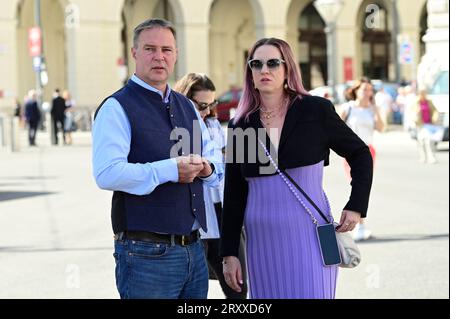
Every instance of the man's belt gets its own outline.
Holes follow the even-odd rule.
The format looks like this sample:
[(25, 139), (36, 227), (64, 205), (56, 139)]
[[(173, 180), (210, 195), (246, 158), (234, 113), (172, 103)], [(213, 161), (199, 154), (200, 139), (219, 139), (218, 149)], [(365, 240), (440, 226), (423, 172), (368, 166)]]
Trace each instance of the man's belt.
[(195, 242), (197, 242), (200, 237), (199, 231), (195, 230), (188, 235), (179, 235), (163, 234), (151, 232), (141, 231), (125, 231), (121, 237), (119, 233), (115, 237), (117, 240), (120, 236), (121, 239), (126, 239), (139, 241), (159, 243), (163, 243), (170, 244), (172, 243), (183, 246), (189, 245)]

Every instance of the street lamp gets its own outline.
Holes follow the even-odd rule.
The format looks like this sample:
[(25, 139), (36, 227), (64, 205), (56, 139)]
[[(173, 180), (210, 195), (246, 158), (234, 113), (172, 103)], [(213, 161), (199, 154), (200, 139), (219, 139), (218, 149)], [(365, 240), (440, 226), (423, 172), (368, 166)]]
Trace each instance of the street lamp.
[(336, 22), (338, 16), (344, 4), (344, 0), (315, 0), (314, 5), (326, 24), (325, 33), (326, 33), (327, 49), (327, 66), (328, 74), (327, 85), (331, 88), (332, 92), (333, 102), (337, 101), (336, 86), (337, 79), (336, 46), (335, 36)]

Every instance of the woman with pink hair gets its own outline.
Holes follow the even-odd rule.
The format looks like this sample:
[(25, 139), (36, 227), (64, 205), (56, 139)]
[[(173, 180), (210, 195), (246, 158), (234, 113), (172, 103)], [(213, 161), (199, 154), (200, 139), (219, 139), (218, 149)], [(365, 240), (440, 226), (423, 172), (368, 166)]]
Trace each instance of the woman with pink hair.
[[(234, 119), (229, 123), (226, 156), (226, 169), (220, 252), (223, 259), (223, 271), (227, 285), (239, 292), (243, 283), (241, 266), (238, 258), (240, 233), (243, 224), (246, 231), (247, 266), (250, 298), (335, 298), (338, 263), (327, 263), (321, 251), (317, 234), (317, 225), (334, 224), (328, 201), (322, 187), (323, 167), (328, 164), (330, 149), (347, 159), (352, 169), (352, 187), (350, 199), (343, 209), (337, 231), (342, 232), (351, 231), (360, 220), (366, 216), (372, 180), (372, 159), (367, 145), (342, 121), (329, 100), (309, 95), (302, 85), (300, 71), (287, 42), (275, 38), (265, 38), (256, 42), (250, 52), (245, 74), (243, 94)], [(306, 195), (297, 189), (298, 184)]]

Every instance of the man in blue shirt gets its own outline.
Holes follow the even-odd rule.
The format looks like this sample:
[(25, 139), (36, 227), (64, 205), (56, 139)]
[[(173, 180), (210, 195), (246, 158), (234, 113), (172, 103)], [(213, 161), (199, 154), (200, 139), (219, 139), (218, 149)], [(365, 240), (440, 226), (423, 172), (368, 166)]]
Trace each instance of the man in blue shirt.
[(167, 82), (177, 60), (176, 33), (170, 22), (159, 19), (150, 19), (137, 26), (134, 31), (134, 41), (131, 53), (136, 62), (136, 72), (124, 87), (106, 99), (97, 110), (93, 127), (93, 173), (97, 184), (100, 188), (114, 191), (111, 215), (115, 241), (116, 283), (121, 298), (207, 298), (208, 272), (198, 230), (202, 227), (206, 232), (206, 219), (203, 198), (203, 182), (212, 187), (218, 187), (224, 171), (220, 153), (216, 153), (207, 129), (191, 101), (180, 94), (171, 90)]

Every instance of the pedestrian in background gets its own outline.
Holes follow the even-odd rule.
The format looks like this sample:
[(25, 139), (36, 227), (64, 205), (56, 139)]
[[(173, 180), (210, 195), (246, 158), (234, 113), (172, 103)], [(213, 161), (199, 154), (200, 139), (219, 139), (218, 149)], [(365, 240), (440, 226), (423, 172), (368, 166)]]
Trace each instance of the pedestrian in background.
[(393, 120), (392, 116), (394, 105), (394, 101), (391, 95), (387, 92), (386, 92), (384, 87), (383, 84), (375, 94), (374, 99), (374, 104), (378, 107), (380, 116), (381, 116), (382, 122), (384, 123), (385, 127)]
[[(246, 267), (244, 241), (242, 235), (239, 250), (239, 260), (243, 268), (243, 281), (244, 283), (240, 292), (236, 292), (226, 284), (223, 273), (222, 260), (219, 254), (220, 225), (221, 221), (223, 196), (223, 183), (221, 182), (219, 188), (214, 188), (204, 185), (204, 195), (208, 232), (200, 231), (209, 268), (219, 281), (224, 294), (227, 299), (246, 299), (247, 293), (247, 278), (245, 268)], [(189, 73), (179, 80), (174, 86), (174, 90), (180, 92), (193, 101), (195, 105), (206, 125), (210, 134), (211, 138), (216, 144), (216, 152), (220, 152), (223, 162), (226, 143), (225, 139), (225, 135), (220, 123), (215, 115), (215, 108), (217, 105), (215, 98), (215, 87), (212, 81), (206, 75), (197, 73)]]
[(51, 112), (52, 128), (52, 145), (58, 145), (58, 133), (61, 129), (63, 139), (63, 143), (66, 144), (65, 133), (64, 128), (65, 114), (66, 106), (64, 98), (60, 96), (60, 91), (57, 87), (54, 92), (53, 96)]
[(427, 93), (425, 89), (421, 89), (412, 108), (414, 118), (417, 131), (417, 141), (419, 153), (419, 162), (424, 163), (433, 164), (437, 162), (435, 154), (436, 142), (442, 140), (444, 132), (443, 128), (435, 124), (438, 122), (439, 113), (431, 100), (427, 98)]
[(405, 114), (407, 100), (406, 96), (405, 87), (400, 86), (397, 90), (397, 94), (398, 93), (395, 101), (395, 105), (393, 115), (394, 124), (402, 124), (403, 126), (404, 116), (404, 112)]
[[(329, 299), (335, 297), (338, 265), (324, 266), (315, 221), (321, 225), (334, 222), (331, 210), (322, 186), (324, 165), (328, 165), (330, 149), (348, 159), (352, 169), (353, 182), (350, 199), (341, 213), (339, 232), (351, 231), (362, 217), (366, 216), (372, 177), (372, 161), (368, 147), (339, 117), (330, 101), (321, 97), (311, 96), (303, 87), (299, 68), (289, 45), (281, 39), (265, 38), (256, 42), (249, 53), (249, 59), (245, 69), (243, 93), (235, 117), (229, 124), (228, 135), (223, 217), (220, 244), (220, 251), (224, 264), (224, 276), (228, 285), (237, 291), (242, 289), (242, 266), (238, 258), (241, 229), (245, 223), (250, 298), (284, 298)], [(314, 208), (302, 205), (299, 200), (309, 202), (274, 170), (266, 170), (268, 157), (257, 156), (265, 151), (258, 141), (250, 141), (252, 133), (265, 132), (263, 145), (278, 162), (278, 166), (290, 176), (328, 217), (326, 222)], [(248, 132), (247, 143), (236, 143), (239, 136)]]
[(74, 112), (75, 102), (72, 98), (70, 93), (68, 90), (64, 90), (63, 93), (63, 98), (65, 101), (65, 107), (66, 105), (65, 111), (64, 130), (66, 137), (66, 141), (69, 146), (73, 143), (72, 135), (71, 135), (74, 130)]
[(23, 128), (24, 126), (24, 111), (21, 103), (19, 98), (17, 96), (15, 99), (15, 104), (14, 117), (16, 117), (17, 118), (19, 123), (19, 127)]
[[(341, 106), (341, 117), (352, 130), (366, 143), (369, 148), (372, 158), (373, 165), (375, 165), (376, 153), (374, 145), (374, 131), (382, 132), (385, 128), (385, 124), (379, 108), (375, 103), (374, 98), (373, 86), (368, 79), (363, 78), (356, 82), (348, 92), (350, 100)], [(365, 227), (364, 218), (360, 222), (354, 229), (353, 236), (356, 241), (368, 239), (371, 235), (371, 231)], [(344, 160), (344, 168), (347, 177), (352, 180), (351, 168), (348, 161)]]
[(22, 115), (22, 106), (19, 99), (16, 96), (15, 101), (15, 106), (14, 113), (14, 117), (16, 117), (20, 119)]
[(415, 123), (415, 119), (414, 110), (413, 110), (416, 100), (417, 102), (417, 97), (413, 87), (412, 85), (406, 85), (403, 89), (404, 100), (404, 104), (403, 123), (403, 127), (405, 131), (409, 131), (413, 129), (414, 129)]
[(206, 299), (208, 291), (208, 270), (199, 232), (200, 227), (207, 233), (206, 219), (203, 195), (203, 182), (216, 188), (223, 175), (222, 159), (214, 155), (214, 145), (204, 124), (191, 101), (181, 94), (172, 90), (168, 84), (168, 78), (173, 72), (178, 53), (175, 30), (170, 22), (160, 19), (148, 19), (135, 28), (131, 53), (136, 63), (136, 71), (124, 87), (106, 99), (97, 110), (93, 126), (93, 171), (96, 182), (100, 188), (114, 191), (111, 211), (114, 236), (116, 271), (116, 284), (121, 298), (128, 299), (162, 298), (167, 299)]
[(26, 122), (28, 126), (28, 138), (30, 146), (36, 146), (36, 138), (38, 126), (41, 118), (41, 113), (38, 106), (37, 99), (37, 93), (33, 90), (28, 91), (28, 98), (25, 104), (25, 116)]

